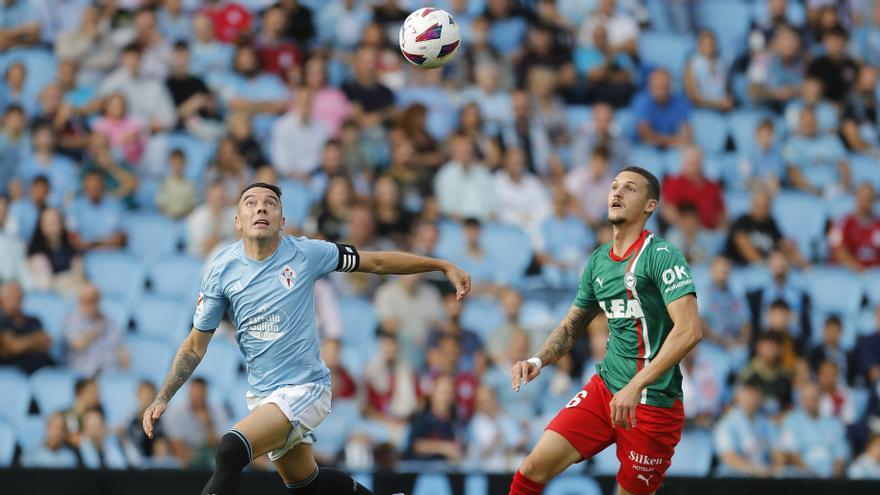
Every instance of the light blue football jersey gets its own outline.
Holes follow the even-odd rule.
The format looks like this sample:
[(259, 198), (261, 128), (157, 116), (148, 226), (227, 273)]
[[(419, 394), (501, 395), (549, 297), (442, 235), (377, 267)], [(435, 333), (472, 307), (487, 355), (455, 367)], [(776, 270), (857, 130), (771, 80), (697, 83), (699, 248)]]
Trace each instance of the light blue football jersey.
[(204, 272), (193, 324), (198, 331), (214, 331), (227, 311), (236, 330), (235, 336), (246, 363), (250, 388), (257, 394), (267, 394), (282, 386), (319, 382), (329, 385), (329, 371), (320, 358), (313, 297), (313, 286), (317, 279), (333, 271), (352, 271), (357, 267), (358, 255), (353, 247), (300, 237), (284, 236), (273, 255), (260, 262), (246, 256), (242, 240), (224, 248), (208, 264)]

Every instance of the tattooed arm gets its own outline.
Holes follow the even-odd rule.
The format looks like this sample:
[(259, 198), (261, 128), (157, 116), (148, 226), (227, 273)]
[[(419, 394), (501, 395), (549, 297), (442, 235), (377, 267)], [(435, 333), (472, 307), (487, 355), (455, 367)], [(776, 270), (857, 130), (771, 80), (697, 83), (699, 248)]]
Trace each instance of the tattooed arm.
[(513, 388), (518, 391), (520, 386), (531, 381), (540, 374), (541, 367), (555, 363), (572, 349), (576, 339), (584, 334), (589, 324), (598, 313), (599, 308), (583, 309), (573, 305), (565, 317), (546, 340), (536, 357), (540, 360), (540, 365), (532, 361), (520, 361), (514, 364), (511, 371)]
[(148, 437), (152, 438), (154, 424), (164, 412), (168, 403), (174, 395), (192, 374), (205, 354), (213, 333), (201, 331), (193, 328), (189, 335), (179, 347), (165, 381), (153, 402), (143, 413), (143, 428)]

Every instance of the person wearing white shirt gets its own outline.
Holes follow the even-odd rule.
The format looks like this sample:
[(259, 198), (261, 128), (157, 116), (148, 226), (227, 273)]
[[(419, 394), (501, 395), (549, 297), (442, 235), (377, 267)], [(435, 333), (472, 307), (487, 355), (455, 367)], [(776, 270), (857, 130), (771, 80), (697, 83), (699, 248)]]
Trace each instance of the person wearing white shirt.
[(598, 8), (588, 16), (578, 33), (578, 44), (590, 46), (593, 40), (592, 33), (594, 28), (598, 25), (602, 25), (606, 28), (610, 45), (614, 51), (622, 51), (635, 54), (639, 33), (639, 27), (635, 19), (627, 14), (617, 10), (615, 0), (600, 0)]
[(209, 185), (205, 195), (205, 202), (190, 213), (186, 220), (187, 236), (187, 253), (200, 258), (205, 258), (219, 243), (235, 238), (235, 227), (231, 219), (235, 214), (235, 208), (228, 206), (224, 182), (214, 182)]
[(166, 88), (163, 80), (148, 79), (143, 77), (140, 72), (140, 67), (142, 55), (140, 47), (134, 45), (128, 45), (122, 54), (120, 67), (109, 75), (100, 86), (99, 95), (104, 97), (117, 92), (124, 93), (132, 117), (138, 118), (142, 121), (149, 123), (150, 128), (155, 131), (168, 128), (176, 122), (176, 112), (171, 97)]
[(610, 151), (605, 147), (600, 145), (593, 149), (590, 156), (589, 163), (579, 166), (570, 171), (565, 177), (563, 183), (564, 188), (576, 201), (578, 206), (577, 214), (593, 227), (597, 227), (605, 222), (607, 209), (607, 190), (613, 178), (610, 168)]
[(526, 430), (521, 424), (504, 412), (493, 389), (489, 386), (484, 384), (477, 389), (475, 396), (475, 413), (471, 421), (471, 439), (469, 443), (467, 456), (469, 463), (485, 472), (509, 472), (515, 469), (524, 457), (525, 450), (529, 440)]
[(539, 230), (541, 223), (551, 212), (551, 205), (547, 190), (537, 177), (525, 171), (525, 152), (520, 148), (510, 148), (505, 152), (504, 168), (494, 173), (494, 191), (498, 206), (498, 219), (502, 222), (515, 225), (527, 232), (534, 243), (540, 236)]
[(304, 180), (319, 167), (324, 146), (330, 137), (330, 132), (327, 126), (322, 122), (311, 118), (311, 94), (309, 90), (302, 88), (295, 93), (295, 106), (287, 113), (274, 123), (271, 134), (271, 158), (274, 168), (281, 174), (290, 178)]
[(474, 218), (485, 221), (493, 217), (496, 210), (496, 203), (492, 175), (485, 165), (474, 160), (474, 143), (464, 134), (454, 134), (451, 139), (451, 153), (452, 159), (440, 168), (434, 180), (434, 189), (441, 213), (454, 218)]

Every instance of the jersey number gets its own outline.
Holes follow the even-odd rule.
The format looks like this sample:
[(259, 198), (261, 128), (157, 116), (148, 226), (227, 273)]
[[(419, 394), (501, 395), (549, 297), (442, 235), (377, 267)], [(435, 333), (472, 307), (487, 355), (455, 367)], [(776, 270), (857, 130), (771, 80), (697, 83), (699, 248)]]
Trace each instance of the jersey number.
[(586, 390), (581, 390), (566, 404), (565, 408), (569, 408), (576, 407), (582, 400), (586, 398), (588, 394)]

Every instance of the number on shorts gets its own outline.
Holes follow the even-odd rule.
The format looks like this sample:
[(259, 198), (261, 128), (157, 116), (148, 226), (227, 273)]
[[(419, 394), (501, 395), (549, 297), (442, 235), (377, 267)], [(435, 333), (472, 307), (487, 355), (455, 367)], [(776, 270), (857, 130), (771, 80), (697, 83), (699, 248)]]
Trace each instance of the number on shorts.
[(576, 407), (581, 401), (587, 397), (587, 390), (581, 390), (566, 404), (565, 408), (569, 408)]

